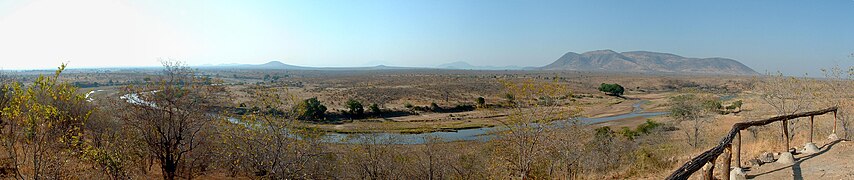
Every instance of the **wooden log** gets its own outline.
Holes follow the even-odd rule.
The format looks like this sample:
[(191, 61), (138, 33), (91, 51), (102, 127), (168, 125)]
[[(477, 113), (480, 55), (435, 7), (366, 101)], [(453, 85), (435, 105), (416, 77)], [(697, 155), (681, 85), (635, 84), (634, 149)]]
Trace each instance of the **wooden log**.
[(714, 175), (714, 171), (715, 167), (716, 157), (714, 157), (709, 161), (710, 167), (710, 168), (705, 171), (704, 174), (704, 179), (707, 180), (715, 180)]
[(735, 159), (735, 167), (740, 168), (741, 168), (740, 153), (741, 149), (742, 139), (739, 131), (737, 134), (737, 140), (734, 153)]
[(724, 152), (724, 162), (721, 172), (721, 178), (724, 180), (728, 180), (730, 179), (731, 159), (732, 152), (731, 145), (727, 146)]
[(812, 143), (813, 143), (814, 129), (814, 116), (810, 116), (810, 129), (809, 142)]
[(785, 149), (781, 152), (788, 152), (788, 151), (790, 147), (789, 141), (788, 124), (788, 120), (783, 120), (782, 123), (783, 134), (783, 138), (785, 146), (784, 145)]
[(834, 115), (834, 127), (832, 133), (835, 134), (836, 134), (837, 126), (837, 111), (835, 110), (833, 111)]

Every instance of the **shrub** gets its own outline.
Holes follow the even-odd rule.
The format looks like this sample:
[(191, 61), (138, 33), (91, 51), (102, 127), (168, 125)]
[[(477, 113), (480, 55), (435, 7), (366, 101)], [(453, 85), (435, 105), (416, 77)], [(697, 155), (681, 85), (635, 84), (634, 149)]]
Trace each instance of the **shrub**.
[(374, 103), (375, 104), (371, 104), (369, 107), (372, 113), (379, 115), (382, 113), (381, 110), (378, 105)]
[(476, 100), (476, 102), (479, 107), (483, 107), (485, 104), (485, 99), (482, 97), (478, 97)]

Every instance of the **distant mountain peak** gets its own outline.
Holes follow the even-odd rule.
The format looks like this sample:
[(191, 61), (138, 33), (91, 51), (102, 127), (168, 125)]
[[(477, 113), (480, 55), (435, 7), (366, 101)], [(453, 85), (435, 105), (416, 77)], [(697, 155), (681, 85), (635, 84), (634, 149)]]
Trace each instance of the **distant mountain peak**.
[(456, 61), (454, 62), (442, 64), (437, 66), (437, 68), (444, 69), (458, 69), (477, 70), (516, 70), (523, 69), (522, 67), (516, 66), (480, 66), (473, 65), (464, 61)]
[(605, 50), (599, 50), (591, 51), (583, 53), (584, 54), (596, 55), (599, 54), (620, 54), (612, 50), (608, 49), (603, 49)]
[(735, 60), (723, 58), (688, 58), (673, 54), (647, 51), (636, 51), (619, 53), (608, 49), (587, 52), (580, 54), (572, 52), (568, 52), (554, 62), (538, 69), (547, 70), (568, 70), (591, 71), (626, 72), (672, 73), (689, 73), (712, 74), (732, 74), (751, 75), (759, 73)]

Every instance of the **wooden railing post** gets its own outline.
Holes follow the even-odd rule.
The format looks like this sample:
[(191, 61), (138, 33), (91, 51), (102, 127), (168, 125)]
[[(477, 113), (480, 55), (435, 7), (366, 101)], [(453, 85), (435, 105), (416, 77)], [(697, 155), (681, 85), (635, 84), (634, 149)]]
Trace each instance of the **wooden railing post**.
[(735, 164), (737, 168), (741, 168), (740, 155), (742, 141), (740, 133), (740, 130), (737, 134), (737, 138), (738, 140), (736, 143), (734, 154), (735, 158)]
[(710, 164), (710, 168), (705, 172), (704, 173), (704, 180), (714, 180), (714, 171), (715, 167), (716, 157), (713, 157), (708, 163)]
[[(715, 160), (725, 151), (732, 152), (732, 144), (736, 137), (738, 140), (735, 149), (737, 165), (740, 167), (741, 136), (740, 131), (750, 127), (768, 125), (779, 121), (784, 123), (782, 124), (784, 138), (788, 150), (789, 145), (788, 130), (788, 120), (798, 118), (826, 114), (834, 111), (834, 121), (839, 120), (836, 115), (838, 107), (831, 107), (822, 110), (812, 111), (774, 117), (761, 120), (742, 122), (733, 124), (732, 128), (726, 136), (722, 139), (718, 145), (705, 151), (684, 164), (667, 177), (668, 180), (676, 180), (687, 179), (701, 169), (706, 168), (702, 173), (703, 179), (712, 179), (714, 174)], [(728, 171), (731, 169), (725, 169)]]
[(834, 127), (832, 133), (835, 134), (836, 134), (837, 126), (837, 111), (834, 110), (833, 113), (834, 111)]
[(731, 159), (732, 152), (731, 145), (732, 144), (728, 144), (724, 152), (724, 164), (723, 164), (721, 176), (723, 180), (730, 180)]
[(788, 151), (790, 147), (789, 140), (788, 125), (787, 120), (782, 120), (783, 138), (785, 146), (785, 148), (783, 152), (788, 152)]
[(814, 125), (814, 116), (810, 116), (810, 129), (809, 142), (812, 143), (813, 143), (813, 139)]

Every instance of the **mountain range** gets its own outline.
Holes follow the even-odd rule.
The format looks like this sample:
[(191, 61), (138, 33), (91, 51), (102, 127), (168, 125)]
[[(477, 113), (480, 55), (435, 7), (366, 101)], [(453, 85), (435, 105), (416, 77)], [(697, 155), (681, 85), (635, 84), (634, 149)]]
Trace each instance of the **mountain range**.
[(211, 65), (199, 66), (199, 68), (212, 69), (258, 69), (287, 70), (380, 70), (403, 69), (416, 69), (418, 68), (402, 67), (398, 67), (381, 65), (361, 67), (317, 67), (297, 66), (283, 63), (279, 61), (272, 61), (262, 64), (233, 64)]
[(568, 52), (554, 62), (537, 69), (544, 70), (565, 70), (588, 71), (621, 72), (669, 73), (715, 74), (723, 74), (754, 75), (759, 73), (735, 60), (723, 58), (688, 58), (672, 54), (655, 52), (641, 51), (637, 51), (618, 53), (611, 50), (597, 50), (580, 54), (572, 52)]
[[(654, 73), (701, 74), (722, 74), (745, 75), (757, 75), (756, 71), (733, 59), (719, 58), (689, 58), (667, 53), (643, 51), (635, 51), (619, 53), (611, 50), (597, 50), (580, 54), (572, 52), (568, 52), (552, 63), (541, 67), (530, 67), (508, 66), (501, 67), (493, 66), (475, 66), (463, 61), (441, 64), (432, 69), (486, 70), (557, 70), (606, 72), (631, 72)], [(378, 70), (401, 69), (431, 69), (431, 68), (387, 66), (383, 65), (360, 67), (310, 67), (290, 65), (277, 61), (273, 61), (263, 64), (231, 64), (202, 66), (199, 68), (259, 69), (306, 70)]]
[(475, 66), (463, 61), (457, 61), (455, 62), (443, 64), (436, 66), (437, 68), (444, 69), (450, 69), (471, 70), (518, 70), (523, 69), (523, 67), (517, 66), (500, 66), (502, 67), (496, 66)]

